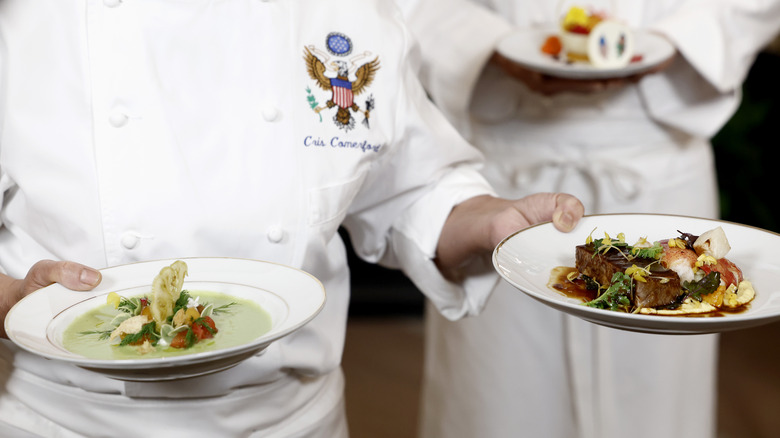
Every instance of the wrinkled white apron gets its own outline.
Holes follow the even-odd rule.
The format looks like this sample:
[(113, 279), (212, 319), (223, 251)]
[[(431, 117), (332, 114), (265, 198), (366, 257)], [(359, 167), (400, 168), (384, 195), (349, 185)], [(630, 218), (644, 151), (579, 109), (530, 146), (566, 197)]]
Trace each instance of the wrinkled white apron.
[[(117, 387), (113, 390), (106, 385), (89, 391), (67, 383), (69, 373), (76, 379), (83, 379), (84, 370), (51, 365), (53, 372), (62, 373), (57, 381), (46, 379), (17, 367), (5, 382), (0, 382), (0, 390), (6, 394), (0, 398), (0, 437), (31, 436), (71, 438), (75, 437), (180, 436), (186, 435), (221, 437), (328, 438), (344, 438), (348, 436), (343, 397), (344, 380), (341, 369), (316, 377), (289, 374), (264, 384), (233, 388), (223, 395), (210, 395), (220, 384), (210, 386), (200, 378), (155, 384), (139, 384), (111, 381)], [(188, 398), (172, 399), (150, 395), (171, 385), (191, 386), (180, 392), (189, 393)], [(60, 407), (75, 403), (79, 405), (79, 414), (76, 418)], [(141, 396), (129, 397), (127, 392), (136, 392)], [(8, 362), (0, 360), (0, 366), (8, 367)], [(211, 376), (218, 380), (223, 372)]]

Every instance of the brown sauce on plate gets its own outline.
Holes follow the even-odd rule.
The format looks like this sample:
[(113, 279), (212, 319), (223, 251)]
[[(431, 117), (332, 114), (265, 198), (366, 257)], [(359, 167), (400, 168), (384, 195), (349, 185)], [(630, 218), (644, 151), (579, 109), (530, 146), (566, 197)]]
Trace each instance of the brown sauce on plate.
[(573, 267), (560, 266), (553, 269), (548, 284), (549, 288), (567, 297), (579, 300), (583, 303), (593, 300), (597, 297), (597, 290), (590, 290), (586, 289), (584, 281), (578, 279), (570, 282), (567, 277), (572, 272), (576, 273), (578, 271)]
[[(552, 269), (548, 285), (550, 289), (555, 291), (566, 297), (578, 300), (583, 303), (596, 299), (598, 291), (586, 289), (585, 282), (579, 279), (572, 281), (568, 281), (568, 275), (573, 272), (577, 272), (575, 267), (560, 266)], [(698, 318), (709, 317), (720, 317), (744, 313), (750, 308), (750, 303), (735, 309), (719, 309), (712, 312), (701, 314), (673, 315), (650, 315), (648, 316), (671, 317), (694, 317)]]

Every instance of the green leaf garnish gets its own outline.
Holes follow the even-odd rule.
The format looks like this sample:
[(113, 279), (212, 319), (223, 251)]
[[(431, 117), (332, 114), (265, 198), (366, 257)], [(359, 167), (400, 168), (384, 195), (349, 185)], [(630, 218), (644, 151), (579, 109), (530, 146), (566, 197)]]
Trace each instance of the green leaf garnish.
[(702, 301), (702, 296), (712, 294), (720, 285), (720, 272), (714, 271), (708, 274), (700, 280), (695, 282), (687, 281), (682, 284), (683, 289), (687, 291), (689, 296), (700, 302)]
[(647, 258), (660, 259), (663, 255), (664, 250), (660, 243), (661, 242), (656, 241), (651, 247), (642, 248), (634, 246), (635, 247), (631, 247), (630, 252), (634, 257), (639, 258)]
[(630, 312), (632, 287), (631, 277), (622, 272), (617, 272), (612, 276), (611, 285), (600, 295), (595, 299), (584, 304), (590, 307), (614, 311)]

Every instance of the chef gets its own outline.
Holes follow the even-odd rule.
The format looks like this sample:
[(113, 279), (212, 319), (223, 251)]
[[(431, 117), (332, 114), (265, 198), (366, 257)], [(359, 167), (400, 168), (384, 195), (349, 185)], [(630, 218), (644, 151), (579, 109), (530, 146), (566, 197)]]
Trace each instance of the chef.
[(525, 225), (554, 218), (559, 229), (570, 230), (582, 214), (582, 205), (572, 196), (549, 193), (512, 201), (497, 198), (477, 171), (482, 156), (458, 136), (428, 100), (409, 66), (409, 36), (392, 1), (195, 0), (5, 0), (0, 3), (0, 135), (0, 317), (22, 296), (54, 281), (82, 291), (100, 282), (99, 268), (153, 259), (206, 256), (270, 260), (300, 268), (318, 277), (327, 288), (327, 304), (310, 324), (233, 368), (210, 375), (178, 381), (142, 383), (121, 381), (23, 351), (6, 339), (0, 340), (0, 435), (43, 436), (179, 436), (346, 437), (341, 359), (349, 296), (345, 248), (336, 230), (342, 225), (349, 231), (357, 253), (367, 260), (402, 269), (454, 318), (478, 312), (497, 276), (483, 260), (500, 238)]
[[(564, 190), (582, 198), (588, 213), (645, 212), (717, 217), (718, 201), (711, 138), (733, 114), (740, 102), (740, 87), (756, 54), (780, 29), (780, 1), (589, 0), (584, 2), (516, 0), (399, 0), (419, 41), (424, 62), (419, 72), (430, 95), (467, 138), (487, 155), (483, 173), (502, 196), (517, 196), (542, 190)], [(717, 339), (715, 335), (683, 337), (640, 334), (601, 327), (547, 309), (501, 282), (480, 317), (451, 322), (432, 310), (442, 303), (431, 303), (427, 319), (421, 437), (492, 437), (714, 437), (715, 431)], [(495, 54), (498, 41), (515, 30), (529, 32), (527, 41), (514, 47), (513, 55), (527, 60), (538, 57), (545, 37), (557, 33), (560, 20), (572, 5), (608, 15), (635, 30), (658, 33), (677, 53), (669, 62), (657, 57), (666, 45), (637, 45), (635, 54), (654, 64), (652, 71), (621, 79), (564, 80), (535, 73)], [(446, 21), (439, 18), (443, 7), (448, 11)], [(560, 61), (560, 69), (574, 68)]]

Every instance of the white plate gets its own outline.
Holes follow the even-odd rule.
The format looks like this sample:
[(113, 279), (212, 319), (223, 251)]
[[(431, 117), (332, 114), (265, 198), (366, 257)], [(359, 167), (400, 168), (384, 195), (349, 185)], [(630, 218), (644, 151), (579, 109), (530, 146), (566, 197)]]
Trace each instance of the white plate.
[(223, 349), (165, 358), (106, 360), (95, 360), (71, 352), (63, 347), (62, 334), (74, 318), (95, 307), (105, 304), (107, 293), (115, 291), (126, 297), (151, 292), (151, 283), (162, 267), (170, 265), (175, 259), (143, 262), (102, 269), (102, 283), (94, 290), (87, 292), (72, 291), (57, 284), (38, 290), (19, 301), (9, 312), (5, 321), (5, 328), (9, 338), (21, 348), (49, 359), (67, 362), (120, 380), (137, 381), (170, 380), (204, 375), (229, 368), (265, 349), (268, 345), (302, 327), (319, 313), (325, 302), (325, 291), (320, 281), (306, 272), (279, 264), (252, 260), (225, 258), (181, 258), (188, 264), (188, 273), (183, 288), (210, 290), (253, 301), (267, 311), (271, 318), (271, 330), (243, 345)]
[[(661, 334), (697, 334), (721, 332), (763, 325), (780, 319), (780, 258), (776, 255), (780, 244), (780, 235), (761, 229), (729, 222), (681, 216), (642, 214), (586, 215), (571, 233), (558, 232), (550, 222), (527, 228), (508, 237), (497, 246), (493, 254), (493, 265), (504, 279), (529, 296), (551, 307), (594, 323), (625, 330)], [(567, 297), (547, 287), (552, 269), (558, 266), (574, 266), (575, 246), (583, 243), (594, 228), (593, 238), (602, 238), (605, 232), (614, 238), (621, 232), (625, 233), (627, 242), (633, 242), (642, 236), (652, 241), (679, 236), (679, 231), (698, 235), (719, 226), (723, 228), (732, 248), (726, 257), (742, 269), (745, 279), (751, 281), (756, 291), (756, 297), (746, 310), (738, 313), (707, 317), (681, 317), (629, 314), (586, 307), (578, 300)]]
[(635, 44), (635, 55), (643, 56), (640, 61), (632, 62), (626, 67), (614, 69), (599, 69), (587, 63), (580, 62), (568, 63), (541, 52), (541, 47), (547, 37), (557, 33), (555, 28), (533, 28), (517, 30), (500, 41), (496, 50), (504, 56), (529, 69), (553, 76), (574, 79), (603, 79), (623, 77), (641, 73), (664, 62), (674, 55), (676, 49), (666, 38), (650, 32), (638, 30), (634, 30)]

